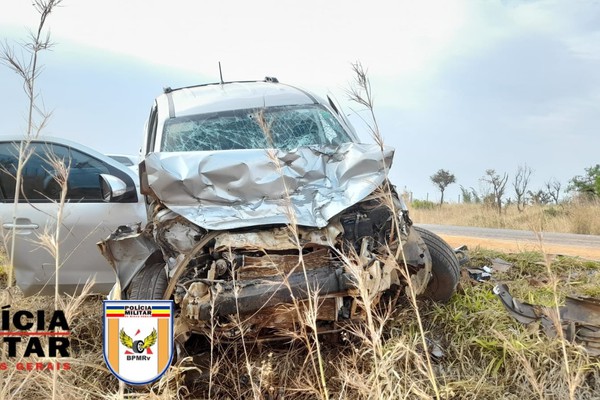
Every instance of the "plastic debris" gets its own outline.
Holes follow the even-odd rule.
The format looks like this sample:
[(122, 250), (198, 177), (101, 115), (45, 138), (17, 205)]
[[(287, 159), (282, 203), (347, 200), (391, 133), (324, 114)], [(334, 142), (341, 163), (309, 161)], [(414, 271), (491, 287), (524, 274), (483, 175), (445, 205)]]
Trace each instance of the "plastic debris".
[(490, 280), (492, 276), (491, 271), (491, 269), (487, 267), (484, 267), (480, 268), (467, 268), (467, 272), (468, 272), (470, 278), (478, 282), (482, 282)]

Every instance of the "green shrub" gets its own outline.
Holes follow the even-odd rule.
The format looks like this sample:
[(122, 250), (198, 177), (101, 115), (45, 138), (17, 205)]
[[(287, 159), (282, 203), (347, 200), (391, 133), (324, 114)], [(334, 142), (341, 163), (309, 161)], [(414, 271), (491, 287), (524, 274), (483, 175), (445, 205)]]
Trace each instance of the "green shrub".
[(434, 209), (436, 206), (436, 204), (430, 201), (426, 200), (421, 200), (415, 199), (411, 204), (413, 208), (418, 209)]

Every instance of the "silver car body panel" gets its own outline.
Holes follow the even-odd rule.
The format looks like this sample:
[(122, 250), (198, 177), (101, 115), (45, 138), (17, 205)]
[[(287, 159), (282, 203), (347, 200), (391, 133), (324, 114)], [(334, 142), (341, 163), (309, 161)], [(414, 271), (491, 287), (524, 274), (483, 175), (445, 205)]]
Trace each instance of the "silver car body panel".
[[(88, 278), (94, 278), (95, 285), (92, 292), (107, 293), (115, 283), (115, 273), (96, 249), (96, 243), (111, 233), (117, 225), (129, 220), (145, 221), (144, 207), (135, 203), (66, 203), (63, 209), (59, 279), (60, 283), (60, 292), (74, 293), (84, 285)], [(33, 229), (17, 229), (14, 263), (16, 283), (26, 295), (32, 295), (40, 291), (45, 294), (54, 292), (55, 262), (49, 251), (41, 247), (39, 235), (46, 231), (52, 234), (55, 228), (55, 219), (51, 216), (56, 216), (59, 206), (54, 203), (38, 203), (34, 204), (20, 203), (17, 212), (19, 221), (37, 226)], [(6, 239), (7, 248), (10, 249), (10, 229), (6, 229), (9, 216), (3, 210), (0, 217), (3, 227), (2, 232)]]
[(337, 147), (301, 147), (288, 152), (279, 150), (234, 150), (210, 152), (184, 152), (150, 153), (145, 160), (149, 186), (160, 201), (170, 209), (206, 230), (224, 230), (273, 224), (286, 224), (293, 222), (298, 225), (322, 228), (326, 226), (330, 218), (365, 198), (381, 185), (392, 162), (394, 150), (390, 147), (367, 144), (347, 143)]
[[(88, 278), (94, 277), (95, 283), (92, 291), (107, 294), (115, 282), (115, 272), (96, 249), (96, 243), (114, 231), (115, 227), (128, 222), (140, 222), (145, 225), (147, 217), (143, 198), (139, 193), (139, 179), (132, 170), (109, 157), (83, 145), (61, 138), (43, 136), (33, 141), (68, 147), (92, 157), (128, 175), (136, 187), (138, 202), (115, 202), (107, 203), (99, 200), (92, 202), (68, 202), (64, 205), (60, 244), (60, 268), (59, 272), (60, 292), (73, 293), (82, 288)], [(55, 232), (58, 204), (52, 200), (38, 201), (32, 203), (20, 202), (16, 210), (17, 224), (14, 262), (15, 280), (26, 296), (38, 293), (53, 293), (55, 278), (55, 260), (49, 251), (40, 246), (40, 236), (47, 232), (51, 234)], [(14, 206), (12, 200), (0, 202), (1, 237), (8, 250), (11, 246), (11, 237)], [(20, 142), (24, 136), (0, 136), (0, 143)]]

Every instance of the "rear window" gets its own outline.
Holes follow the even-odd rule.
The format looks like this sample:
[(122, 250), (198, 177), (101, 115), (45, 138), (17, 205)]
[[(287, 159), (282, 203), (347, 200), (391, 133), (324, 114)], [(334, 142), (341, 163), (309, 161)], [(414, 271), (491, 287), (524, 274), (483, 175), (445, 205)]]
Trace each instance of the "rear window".
[[(67, 198), (75, 200), (102, 200), (98, 175), (102, 173), (108, 174), (109, 170), (102, 162), (78, 151), (64, 146), (46, 143), (30, 143), (28, 150), (32, 152), (24, 164), (22, 171), (22, 190), (21, 201), (46, 201), (59, 200), (61, 189), (55, 178), (58, 174), (51, 159), (61, 160), (70, 168), (67, 183)], [(0, 148), (0, 162), (2, 173), (1, 186), (4, 198), (8, 201), (13, 201), (15, 194), (15, 179), (18, 163), (18, 143), (1, 143)]]
[[(61, 144), (37, 142), (31, 142), (28, 147), (30, 154), (22, 168), (22, 183), (19, 202), (51, 202), (60, 199), (61, 188), (56, 179), (59, 174), (52, 159), (61, 160), (69, 169), (67, 181), (67, 200), (71, 202), (103, 202), (99, 174), (108, 174), (116, 176), (123, 180), (130, 187), (134, 187), (134, 182), (127, 174), (91, 155)], [(0, 142), (0, 202), (14, 202), (16, 184), (15, 177), (17, 172), (19, 157), (19, 142)], [(137, 197), (134, 192), (119, 202), (137, 202)]]
[(316, 145), (338, 145), (352, 141), (350, 137), (332, 114), (321, 105), (310, 105), (271, 107), (264, 109), (245, 109), (173, 118), (165, 122), (161, 146), (161, 150), (166, 152), (277, 148), (284, 150), (290, 150), (299, 146)]

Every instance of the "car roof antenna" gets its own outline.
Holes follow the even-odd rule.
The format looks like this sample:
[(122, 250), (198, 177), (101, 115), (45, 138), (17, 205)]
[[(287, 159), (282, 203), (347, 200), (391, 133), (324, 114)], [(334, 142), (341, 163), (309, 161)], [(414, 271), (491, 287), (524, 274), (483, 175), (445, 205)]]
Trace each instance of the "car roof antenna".
[(220, 81), (221, 84), (224, 84), (222, 73), (221, 64), (220, 60), (218, 63), (219, 67)]

